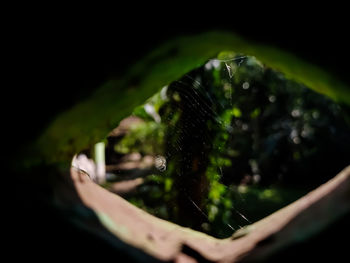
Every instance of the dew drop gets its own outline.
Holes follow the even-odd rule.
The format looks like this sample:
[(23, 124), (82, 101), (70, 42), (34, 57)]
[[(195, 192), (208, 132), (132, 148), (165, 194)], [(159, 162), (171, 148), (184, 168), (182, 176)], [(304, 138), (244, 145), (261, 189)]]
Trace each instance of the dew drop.
[(158, 155), (157, 155), (155, 159), (155, 166), (158, 170), (162, 172), (166, 170), (166, 161), (165, 157)]

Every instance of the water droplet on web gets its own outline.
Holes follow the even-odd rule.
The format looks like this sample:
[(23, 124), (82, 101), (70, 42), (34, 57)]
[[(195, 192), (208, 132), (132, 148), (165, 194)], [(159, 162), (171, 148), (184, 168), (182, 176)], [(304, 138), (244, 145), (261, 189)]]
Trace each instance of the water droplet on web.
[(244, 82), (242, 86), (244, 90), (245, 88), (245, 90), (249, 89), (250, 85), (249, 82)]
[(301, 116), (301, 111), (298, 109), (294, 109), (291, 113), (292, 116), (296, 118)]
[(293, 143), (296, 144), (300, 144), (301, 142), (300, 138), (298, 137), (294, 137), (293, 139)]
[(270, 95), (269, 97), (269, 101), (272, 103), (274, 103), (276, 101), (276, 97), (274, 95)]
[(242, 124), (242, 129), (243, 131), (247, 131), (249, 128), (248, 124)]
[(312, 117), (315, 119), (318, 119), (320, 115), (318, 111), (316, 111), (312, 113)]
[(157, 155), (155, 159), (155, 166), (158, 170), (162, 172), (166, 170), (166, 161), (165, 157), (158, 155)]

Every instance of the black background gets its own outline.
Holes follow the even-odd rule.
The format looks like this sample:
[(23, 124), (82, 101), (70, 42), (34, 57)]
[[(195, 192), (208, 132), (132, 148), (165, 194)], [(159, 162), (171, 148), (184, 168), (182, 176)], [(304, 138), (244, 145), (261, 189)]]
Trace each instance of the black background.
[(254, 13), (248, 8), (229, 8), (222, 11), (203, 12), (199, 10), (191, 11), (185, 9), (171, 12), (165, 11), (152, 13), (128, 11), (116, 9), (114, 14), (86, 15), (81, 19), (76, 12), (68, 16), (58, 16), (33, 17), (18, 24), (10, 33), (11, 37), (10, 67), (15, 69), (10, 84), (4, 88), (5, 93), (9, 92), (11, 96), (6, 96), (19, 112), (11, 118), (11, 135), (26, 127), (26, 140), (32, 140), (58, 112), (68, 108), (110, 78), (122, 74), (136, 61), (162, 43), (177, 36), (194, 34), (211, 30), (223, 30), (230, 31), (256, 42), (274, 46), (291, 52), (334, 73), (349, 84), (350, 78), (348, 71), (349, 52), (348, 27), (347, 17), (339, 12), (341, 8), (333, 11), (329, 9), (321, 13), (317, 7), (308, 11), (301, 8), (291, 9), (287, 8), (277, 11), (270, 10)]

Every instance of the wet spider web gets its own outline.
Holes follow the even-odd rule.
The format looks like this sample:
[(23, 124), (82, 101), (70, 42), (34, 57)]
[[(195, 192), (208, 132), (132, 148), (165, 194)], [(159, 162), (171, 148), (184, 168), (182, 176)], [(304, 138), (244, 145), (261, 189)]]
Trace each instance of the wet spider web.
[[(223, 111), (233, 108), (232, 86), (228, 86), (226, 94), (224, 94), (225, 100), (225, 106), (212, 92), (212, 85), (210, 80), (202, 80), (205, 73), (201, 72), (194, 72), (185, 75), (182, 79), (175, 82), (169, 87), (164, 89), (173, 89), (169, 96), (178, 96), (177, 100), (184, 102), (176, 104), (175, 108), (183, 114), (191, 115), (190, 120), (184, 116), (181, 127), (174, 126), (175, 135), (170, 135), (176, 138), (173, 142), (171, 140), (172, 150), (166, 151), (164, 159), (171, 160), (174, 155), (179, 154), (183, 158), (183, 148), (186, 143), (183, 139), (185, 137), (192, 139), (200, 137), (196, 140), (192, 144), (206, 145), (214, 144), (215, 138), (220, 130), (229, 133), (232, 129), (231, 123), (226, 121), (220, 116)], [(211, 73), (213, 69), (218, 71), (221, 81), (220, 85), (232, 85), (234, 75), (238, 67), (244, 63), (247, 58), (246, 56), (237, 56), (230, 59), (213, 59), (208, 61), (201, 70)], [(185, 190), (180, 192), (199, 213), (199, 217), (205, 220), (200, 220), (204, 229), (206, 224), (211, 221), (208, 214), (200, 203), (203, 203), (193, 200), (191, 193)], [(219, 181), (223, 176), (222, 167), (216, 161), (215, 157), (209, 150), (204, 154), (199, 154), (199, 158), (205, 159), (211, 154), (215, 172), (218, 176)], [(231, 208), (239, 217), (243, 219), (245, 224), (249, 224), (252, 222), (237, 209), (232, 205)], [(192, 175), (184, 175), (185, 171), (181, 171), (176, 176), (179, 178)], [(230, 230), (235, 231), (238, 229), (227, 223), (225, 223)], [(207, 127), (208, 122), (213, 125), (220, 129), (212, 129)], [(242, 85), (246, 90), (247, 81)], [(200, 134), (196, 134), (195, 130), (200, 130)], [(198, 147), (203, 151), (207, 147)], [(184, 164), (186, 170), (191, 169)], [(200, 183), (195, 179), (195, 184)], [(177, 186), (183, 187), (182, 183)], [(227, 188), (225, 184), (220, 185)], [(239, 229), (243, 227), (238, 224)], [(216, 146), (212, 145), (211, 150)], [(209, 163), (205, 168), (208, 169)], [(192, 155), (189, 159), (193, 159)], [(225, 78), (225, 83), (222, 82)], [(187, 222), (190, 219), (186, 218)], [(209, 130), (216, 130), (214, 132)]]
[[(138, 169), (144, 171), (137, 176), (145, 178), (142, 184), (138, 186), (137, 191), (125, 196), (129, 201), (155, 215), (185, 226), (205, 232), (218, 237), (227, 237), (237, 230), (256, 221), (296, 199), (312, 188), (328, 179), (348, 163), (344, 154), (348, 154), (350, 148), (349, 127), (344, 121), (339, 105), (297, 83), (287, 79), (280, 73), (266, 67), (254, 57), (232, 54), (226, 59), (211, 59), (201, 67), (190, 72), (178, 80), (163, 88), (143, 105), (135, 109), (133, 116), (142, 120), (119, 139), (111, 140), (108, 146), (119, 161), (131, 153), (139, 153), (139, 160), (151, 159), (152, 167)], [(318, 170), (319, 178), (310, 176), (310, 170), (325, 157), (333, 160), (331, 165), (319, 166)], [(296, 191), (279, 191), (286, 185), (295, 186)], [(123, 176), (122, 169), (114, 169), (114, 174)], [(300, 185), (306, 186), (300, 191)], [(335, 136), (342, 139), (334, 140)]]

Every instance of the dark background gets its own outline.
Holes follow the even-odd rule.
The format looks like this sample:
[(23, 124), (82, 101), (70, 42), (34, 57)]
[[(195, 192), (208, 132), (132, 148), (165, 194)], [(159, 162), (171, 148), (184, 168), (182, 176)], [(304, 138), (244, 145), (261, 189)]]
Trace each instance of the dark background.
[(16, 26), (16, 30), (11, 31), (11, 61), (15, 70), (9, 87), (5, 90), (11, 94), (9, 98), (19, 111), (20, 115), (16, 115), (12, 120), (11, 133), (24, 127), (31, 126), (26, 131), (26, 141), (34, 138), (57, 113), (68, 108), (110, 78), (122, 74), (136, 61), (165, 41), (180, 35), (188, 35), (213, 30), (222, 30), (231, 31), (245, 38), (261, 43), (275, 46), (293, 53), (330, 71), (349, 83), (350, 79), (347, 66), (350, 57), (348, 52), (349, 42), (347, 35), (348, 25), (345, 15), (330, 9), (322, 13), (316, 10), (290, 9), (257, 13), (252, 13), (249, 8), (241, 9), (229, 8), (223, 12), (216, 11), (205, 13), (199, 10), (192, 13), (185, 8), (177, 12), (141, 13), (126, 12), (122, 17), (124, 10), (120, 10), (114, 14), (87, 15), (85, 18), (75, 17), (75, 13), (68, 17), (63, 16), (51, 18), (49, 14), (44, 18), (32, 17)]
[[(8, 76), (11, 82), (3, 87), (3, 104), (7, 103), (4, 120), (5, 140), (11, 144), (11, 162), (15, 164), (17, 150), (40, 134), (41, 130), (60, 112), (88, 95), (96, 88), (110, 78), (124, 73), (132, 64), (161, 43), (177, 36), (203, 32), (210, 30), (224, 30), (231, 31), (253, 41), (275, 46), (291, 52), (332, 72), (345, 82), (350, 83), (350, 77), (348, 72), (349, 54), (348, 26), (347, 17), (340, 13), (341, 8), (335, 10), (327, 9), (321, 14), (317, 6), (307, 12), (302, 5), (293, 10), (287, 5), (280, 10), (254, 14), (249, 9), (229, 8), (213, 9), (208, 14), (198, 10), (189, 12), (187, 6), (181, 6), (180, 10), (170, 13), (166, 10), (162, 12), (149, 13), (145, 10), (136, 14), (135, 9), (142, 10), (135, 2), (135, 7), (129, 11), (117, 6), (114, 14), (85, 14), (84, 19), (77, 16), (84, 11), (69, 14), (47, 15), (28, 14), (15, 22), (16, 18), (8, 21), (9, 41), (9, 49), (3, 49), (10, 58), (8, 66), (12, 72)], [(13, 257), (33, 258), (47, 260), (54, 257), (88, 259), (92, 256), (107, 257), (112, 256), (118, 258), (112, 247), (65, 222), (65, 216), (53, 211), (40, 201), (41, 191), (45, 192), (45, 183), (38, 187), (29, 178), (19, 183), (20, 198), (16, 198), (14, 221), (24, 227), (17, 225), (12, 237), (15, 250)], [(332, 236), (325, 233), (323, 238), (313, 242), (327, 250), (330, 244), (329, 237), (339, 240), (336, 244), (340, 246), (347, 242), (341, 238), (347, 237), (339, 226), (331, 231)], [(312, 250), (306, 245), (299, 249), (303, 254), (309, 251), (319, 253), (323, 250)], [(285, 259), (288, 253), (296, 255), (295, 251), (287, 252), (280, 257)], [(79, 253), (88, 250), (89, 254)], [(313, 258), (310, 252), (307, 258)], [(181, 11), (187, 11), (185, 16)]]

